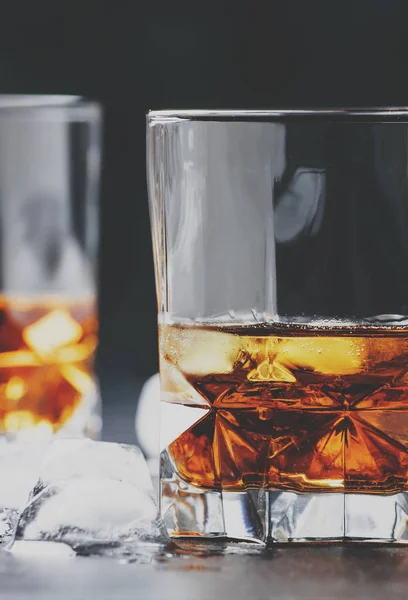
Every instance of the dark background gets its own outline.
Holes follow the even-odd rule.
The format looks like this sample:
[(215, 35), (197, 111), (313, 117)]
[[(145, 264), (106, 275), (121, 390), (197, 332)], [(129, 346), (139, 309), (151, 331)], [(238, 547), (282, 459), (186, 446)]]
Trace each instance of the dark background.
[(156, 309), (145, 175), (145, 113), (150, 108), (259, 108), (278, 107), (408, 105), (408, 3), (404, 0), (304, 0), (212, 2), (184, 2), (121, 0), (23, 1), (3, 2), (0, 20), (0, 93), (59, 93), (80, 94), (99, 101), (105, 110), (104, 163), (102, 179), (100, 289), (101, 341), (98, 362), (105, 404), (105, 417), (112, 415), (119, 399), (128, 403), (130, 417), (142, 380), (157, 370)]

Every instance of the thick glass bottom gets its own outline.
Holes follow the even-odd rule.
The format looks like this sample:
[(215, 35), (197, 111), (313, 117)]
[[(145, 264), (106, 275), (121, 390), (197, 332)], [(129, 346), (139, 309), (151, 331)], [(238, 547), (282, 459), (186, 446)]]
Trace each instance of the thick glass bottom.
[(334, 493), (322, 494), (300, 494), (289, 492), (254, 490), (243, 492), (231, 492), (200, 490), (183, 482), (174, 471), (165, 451), (162, 456), (161, 481), (161, 510), (164, 521), (171, 536), (182, 537), (220, 538), (262, 544), (294, 542), (373, 542), (408, 543), (408, 492), (393, 495), (349, 494)]

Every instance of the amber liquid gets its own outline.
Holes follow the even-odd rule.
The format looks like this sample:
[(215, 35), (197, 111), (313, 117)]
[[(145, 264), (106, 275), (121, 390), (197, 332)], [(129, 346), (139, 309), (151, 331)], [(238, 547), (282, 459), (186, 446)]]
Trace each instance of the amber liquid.
[(0, 300), (0, 433), (13, 433), (39, 425), (55, 431), (68, 421), (85, 396), (91, 392), (93, 384), (92, 372), (97, 340), (97, 324), (95, 301), (93, 297), (71, 300), (54, 297), (38, 300), (34, 298), (12, 298), (2, 296)]
[(170, 443), (167, 449), (179, 477), (188, 484), (205, 489), (240, 491), (253, 488), (306, 492), (394, 493), (408, 490), (408, 331), (395, 329), (335, 328), (308, 328), (279, 326), (235, 327), (163, 325), (160, 332), (162, 389), (165, 401), (197, 409), (197, 420)]

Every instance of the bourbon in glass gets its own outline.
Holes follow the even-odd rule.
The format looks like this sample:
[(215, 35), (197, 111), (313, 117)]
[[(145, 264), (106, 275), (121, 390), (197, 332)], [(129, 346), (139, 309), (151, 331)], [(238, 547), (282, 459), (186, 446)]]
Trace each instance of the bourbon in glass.
[(366, 494), (392, 494), (408, 490), (408, 339), (405, 329), (363, 327), (306, 327), (298, 325), (261, 325), (253, 326), (185, 325), (161, 325), (160, 336), (163, 401), (183, 406), (190, 414), (197, 409), (197, 418), (168, 445), (167, 450), (179, 478), (186, 483), (205, 490), (245, 491), (252, 488), (312, 493), (343, 492)]

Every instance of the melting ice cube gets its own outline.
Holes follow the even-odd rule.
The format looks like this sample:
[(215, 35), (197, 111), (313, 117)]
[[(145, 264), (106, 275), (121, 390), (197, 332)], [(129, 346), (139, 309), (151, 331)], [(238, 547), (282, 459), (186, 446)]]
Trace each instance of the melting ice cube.
[(17, 527), (15, 539), (19, 541), (49, 541), (66, 543), (81, 554), (101, 553), (101, 548), (124, 548), (128, 554), (130, 548), (141, 542), (154, 542), (160, 544), (167, 543), (167, 533), (160, 519), (149, 473), (141, 451), (135, 446), (85, 440), (71, 440), (64, 439), (53, 442), (42, 466), (40, 476), (20, 517)]

